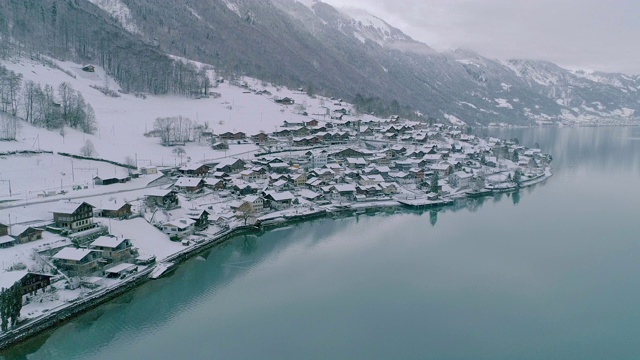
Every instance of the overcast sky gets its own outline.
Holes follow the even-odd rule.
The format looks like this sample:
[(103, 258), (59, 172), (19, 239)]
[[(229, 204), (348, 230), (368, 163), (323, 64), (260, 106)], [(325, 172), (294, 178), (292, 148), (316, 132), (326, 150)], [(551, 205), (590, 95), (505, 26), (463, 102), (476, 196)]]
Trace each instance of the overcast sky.
[(501, 59), (516, 58), (551, 60), (565, 67), (640, 74), (640, 0), (323, 0), (336, 7), (347, 6), (365, 9), (403, 31), (417, 40), (424, 42), (438, 50), (452, 49), (460, 47), (474, 50), (484, 56)]

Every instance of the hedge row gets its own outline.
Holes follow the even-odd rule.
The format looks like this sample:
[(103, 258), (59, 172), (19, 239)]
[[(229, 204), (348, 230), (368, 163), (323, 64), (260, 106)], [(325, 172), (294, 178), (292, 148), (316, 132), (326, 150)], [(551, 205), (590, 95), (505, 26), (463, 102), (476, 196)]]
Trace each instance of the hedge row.
[(0, 152), (0, 156), (12, 155), (31, 154), (53, 154), (53, 151), (37, 150), (14, 150), (10, 151)]
[(130, 165), (109, 160), (100, 158), (89, 157), (78, 155), (61, 152), (56, 153), (62, 156), (74, 158), (76, 159), (87, 160), (103, 162), (122, 167), (129, 169), (136, 170), (137, 168), (136, 166), (132, 165)]

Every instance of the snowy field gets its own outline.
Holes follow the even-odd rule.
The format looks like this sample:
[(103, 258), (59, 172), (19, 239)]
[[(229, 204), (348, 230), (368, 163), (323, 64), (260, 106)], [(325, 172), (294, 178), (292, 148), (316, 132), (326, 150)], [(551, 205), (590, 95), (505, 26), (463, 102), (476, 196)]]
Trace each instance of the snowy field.
[[(23, 155), (14, 155), (0, 156), (0, 200), (12, 195), (24, 199), (25, 197), (32, 198), (39, 194), (52, 191), (56, 192), (76, 186), (86, 187), (93, 187), (93, 177), (98, 176), (104, 177), (125, 176), (127, 173), (126, 169), (103, 162), (82, 160), (51, 154)], [(11, 195), (9, 191), (11, 185)]]
[[(18, 136), (18, 142), (0, 142), (0, 151), (15, 150), (34, 150), (38, 149), (77, 153), (87, 139), (92, 141), (99, 157), (121, 162), (128, 156), (137, 157), (139, 166), (154, 165), (174, 165), (181, 159), (172, 153), (173, 148), (161, 146), (158, 138), (143, 136), (147, 132), (152, 130), (155, 118), (181, 115), (202, 124), (207, 123), (214, 133), (218, 134), (228, 131), (241, 131), (250, 136), (262, 131), (270, 132), (282, 125), (284, 120), (297, 122), (314, 118), (323, 119), (327, 113), (344, 106), (325, 98), (314, 99), (301, 92), (266, 85), (254, 79), (242, 79), (249, 89), (268, 90), (272, 95), (257, 95), (246, 88), (231, 85), (228, 81), (210, 90), (221, 94), (219, 98), (194, 99), (175, 96), (157, 96), (147, 95), (146, 99), (124, 94), (117, 98), (108, 97), (90, 86), (108, 86), (113, 90), (118, 90), (118, 84), (106, 75), (102, 68), (96, 67), (96, 73), (88, 73), (81, 70), (81, 65), (68, 62), (57, 62), (60, 67), (73, 74), (75, 78), (57, 69), (50, 68), (35, 61), (26, 59), (1, 62), (6, 68), (24, 75), (24, 81), (30, 80), (43, 85), (48, 84), (56, 88), (63, 82), (69, 83), (75, 90), (79, 90), (95, 110), (98, 130), (94, 135), (87, 135), (75, 130), (66, 128), (63, 136), (59, 130), (52, 131), (31, 126), (23, 121)], [(204, 159), (217, 159), (238, 154), (242, 157), (249, 157), (258, 148), (251, 144), (242, 145), (234, 144), (226, 151), (212, 150), (207, 142), (189, 143), (185, 146), (186, 153), (181, 160), (200, 161)], [(291, 97), (296, 101), (296, 105), (284, 106), (273, 102), (276, 98)], [(310, 116), (299, 115), (302, 104)]]

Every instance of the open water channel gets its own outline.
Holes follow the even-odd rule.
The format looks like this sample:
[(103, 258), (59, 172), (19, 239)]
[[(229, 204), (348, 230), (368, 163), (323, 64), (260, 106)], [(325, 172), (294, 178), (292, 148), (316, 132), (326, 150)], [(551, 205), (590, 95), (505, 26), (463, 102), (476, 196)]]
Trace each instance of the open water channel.
[(435, 212), (365, 215), (342, 219), (326, 219), (298, 224), (257, 235), (239, 237), (182, 265), (172, 276), (145, 285), (112, 302), (1, 354), (4, 359), (351, 359), (640, 359), (640, 148), (640, 127), (608, 128), (551, 128), (477, 131), (481, 134), (518, 139), (526, 146), (538, 145), (553, 156), (554, 176), (545, 183), (511, 194), (470, 201)]

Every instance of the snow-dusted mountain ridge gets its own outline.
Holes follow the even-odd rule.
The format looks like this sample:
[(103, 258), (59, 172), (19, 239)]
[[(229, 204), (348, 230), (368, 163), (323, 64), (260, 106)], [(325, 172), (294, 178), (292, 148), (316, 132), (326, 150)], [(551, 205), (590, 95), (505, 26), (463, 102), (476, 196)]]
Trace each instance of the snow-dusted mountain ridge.
[[(293, 88), (302, 87), (311, 92), (360, 101), (362, 111), (390, 112), (407, 106), (436, 119), (460, 119), (471, 124), (553, 122), (590, 122), (619, 123), (635, 121), (640, 107), (639, 76), (567, 70), (545, 61), (521, 60), (498, 61), (464, 50), (439, 53), (384, 21), (360, 9), (338, 9), (317, 0), (186, 0), (178, 2), (159, 2), (155, 0), (73, 0), (65, 7), (52, 0), (41, 0), (48, 21), (41, 22), (42, 10), (16, 5), (16, 1), (0, 3), (7, 26), (0, 26), (0, 35), (38, 52), (51, 54), (58, 58), (99, 65), (105, 68), (126, 91), (193, 94), (204, 78), (194, 69), (175, 64), (166, 54), (176, 55), (213, 65), (223, 77), (245, 75)], [(34, 24), (28, 28), (19, 27), (24, 23)]]

